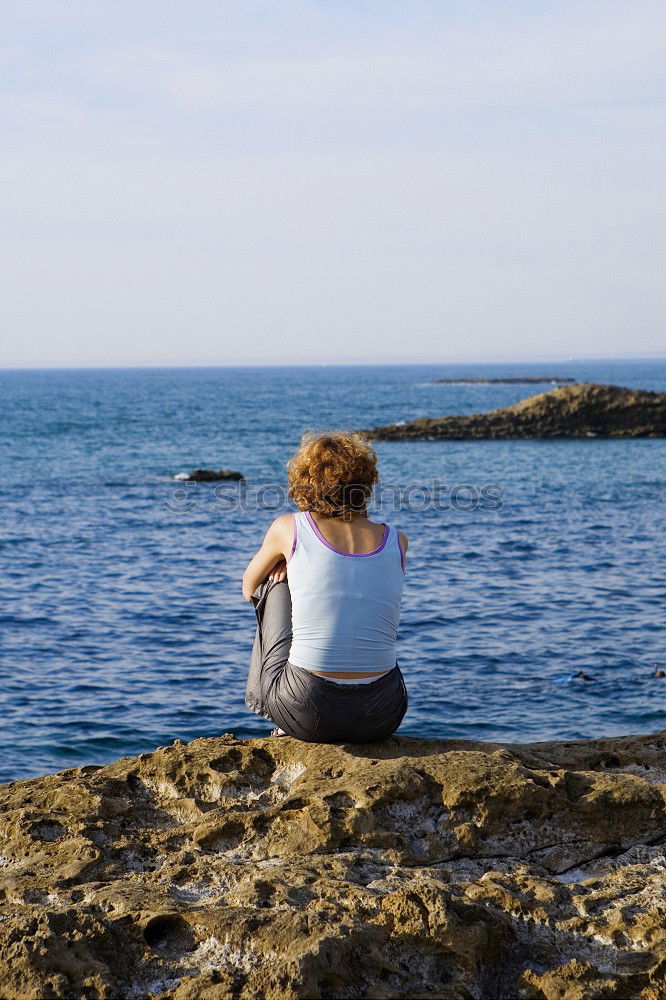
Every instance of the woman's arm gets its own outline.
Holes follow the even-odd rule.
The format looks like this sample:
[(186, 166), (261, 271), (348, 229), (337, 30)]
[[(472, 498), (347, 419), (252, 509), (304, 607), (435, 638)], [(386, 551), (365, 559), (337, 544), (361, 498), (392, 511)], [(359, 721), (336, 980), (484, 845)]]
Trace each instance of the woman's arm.
[(399, 542), (402, 554), (403, 569), (405, 565), (405, 561), (408, 547), (408, 539), (406, 535), (402, 530), (398, 530)]
[(251, 601), (252, 595), (256, 589), (267, 577), (272, 569), (279, 563), (287, 560), (291, 552), (293, 541), (293, 519), (291, 514), (279, 516), (268, 528), (261, 547), (249, 563), (243, 575), (242, 584), (242, 592), (245, 599)]

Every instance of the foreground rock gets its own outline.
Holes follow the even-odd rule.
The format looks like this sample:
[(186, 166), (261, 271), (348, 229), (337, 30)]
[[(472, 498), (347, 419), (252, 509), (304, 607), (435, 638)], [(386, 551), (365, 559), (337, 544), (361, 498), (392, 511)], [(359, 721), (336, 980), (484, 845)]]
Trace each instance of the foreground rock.
[(219, 470), (197, 469), (189, 473), (184, 472), (178, 473), (173, 477), (177, 480), (201, 482), (214, 482), (226, 480), (239, 481), (244, 479), (243, 474), (237, 471), (222, 469)]
[(539, 384), (543, 383), (560, 384), (575, 383), (577, 380), (571, 377), (553, 376), (519, 376), (513, 377), (473, 378), (442, 378), (434, 380), (435, 384)]
[(168, 747), (102, 768), (86, 767), (1, 787), (0, 981), (2, 998), (202, 998), (432, 997), (454, 1000), (662, 998), (666, 995), (666, 783), (666, 731), (649, 736), (520, 745), (396, 738), (377, 745), (310, 746), (287, 738), (237, 741), (231, 735)]
[(592, 383), (582, 383), (578, 385), (564, 386), (523, 400), (516, 404), (484, 413), (433, 418), (422, 418), (409, 422), (378, 427), (364, 432), (369, 438), (385, 440), (445, 439), (450, 440), (485, 439), (612, 437), (666, 437), (666, 394)]

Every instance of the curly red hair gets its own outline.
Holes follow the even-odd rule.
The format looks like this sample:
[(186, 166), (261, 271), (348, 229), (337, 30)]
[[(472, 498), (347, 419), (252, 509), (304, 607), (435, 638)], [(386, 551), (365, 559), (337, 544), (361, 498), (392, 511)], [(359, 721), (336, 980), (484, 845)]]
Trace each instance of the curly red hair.
[(377, 457), (371, 445), (357, 432), (332, 431), (319, 434), (309, 432), (303, 435), (299, 448), (287, 464), (289, 493), (301, 511), (308, 510), (325, 516), (350, 520), (354, 513), (364, 513), (373, 488), (378, 479)]

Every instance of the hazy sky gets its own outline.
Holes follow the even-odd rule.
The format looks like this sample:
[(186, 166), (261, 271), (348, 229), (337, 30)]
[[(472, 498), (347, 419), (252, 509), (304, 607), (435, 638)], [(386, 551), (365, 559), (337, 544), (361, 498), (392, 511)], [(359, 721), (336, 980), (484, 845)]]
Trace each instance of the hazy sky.
[(2, 365), (51, 365), (509, 359), (587, 355), (666, 354), (664, 272), (666, 267), (665, 70), (666, 6), (662, 0), (478, 0), (348, 0), (79, 0), (1, 0), (3, 154), (0, 160), (2, 223)]

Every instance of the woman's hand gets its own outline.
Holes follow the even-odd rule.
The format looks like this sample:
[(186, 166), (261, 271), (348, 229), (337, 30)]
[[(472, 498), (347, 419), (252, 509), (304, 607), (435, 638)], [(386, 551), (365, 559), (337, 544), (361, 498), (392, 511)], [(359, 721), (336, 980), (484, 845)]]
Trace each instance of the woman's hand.
[(287, 567), (285, 559), (281, 559), (268, 574), (268, 580), (274, 582), (281, 582), (287, 579)]
[(286, 564), (287, 554), (293, 549), (294, 525), (292, 514), (280, 515), (268, 529), (261, 547), (248, 565), (243, 575), (242, 592), (246, 600), (250, 602), (255, 591), (264, 580), (271, 579), (282, 580), (286, 579)]

